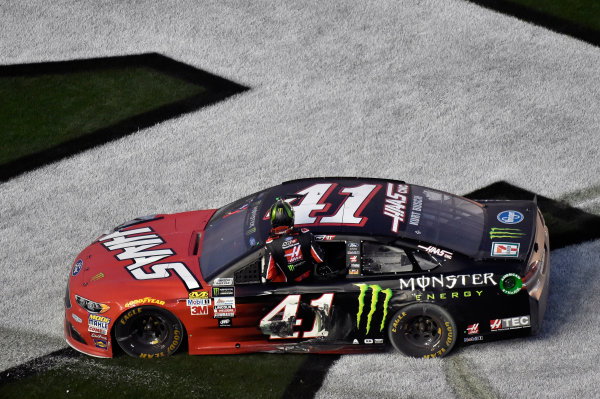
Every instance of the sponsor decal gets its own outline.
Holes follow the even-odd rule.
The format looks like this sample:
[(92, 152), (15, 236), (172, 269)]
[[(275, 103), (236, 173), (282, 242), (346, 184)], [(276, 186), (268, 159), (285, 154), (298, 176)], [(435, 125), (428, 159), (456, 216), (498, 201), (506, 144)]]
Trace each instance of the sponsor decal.
[(348, 250), (347, 253), (349, 255), (360, 255), (360, 251), (358, 250)]
[(480, 297), (484, 291), (452, 291), (454, 292), (430, 293), (415, 293), (415, 300), (419, 301), (426, 300), (439, 300), (454, 299), (476, 297)]
[(96, 281), (101, 279), (104, 278), (104, 274), (103, 273), (99, 273), (95, 275), (89, 280), (92, 281)]
[(349, 274), (352, 275), (357, 275), (359, 274), (359, 270), (355, 268), (351, 268), (350, 270), (349, 268)]
[(335, 237), (335, 235), (315, 235), (315, 240), (320, 241), (329, 241), (334, 239)]
[(479, 323), (475, 323), (467, 326), (466, 331), (468, 335), (474, 335), (479, 333)]
[(213, 287), (212, 292), (212, 296), (215, 297), (230, 297), (234, 296), (234, 287)]
[(190, 314), (194, 316), (209, 315), (209, 307), (212, 299), (187, 299), (186, 304), (190, 309)]
[(73, 277), (77, 275), (81, 270), (83, 266), (83, 260), (79, 259), (80, 260), (77, 260), (73, 267), (72, 274)]
[(517, 239), (525, 236), (521, 229), (515, 228), (502, 228), (492, 227), (489, 233), (490, 239), (507, 238), (513, 238)]
[(365, 304), (365, 297), (368, 290), (372, 290), (371, 299), (371, 303), (370, 310), (367, 316), (366, 323), (366, 334), (369, 334), (370, 331), (372, 318), (377, 309), (377, 305), (379, 300), (379, 293), (384, 294), (383, 305), (383, 314), (379, 332), (383, 331), (388, 311), (388, 305), (392, 295), (392, 291), (390, 288), (383, 290), (379, 285), (355, 284), (354, 285), (359, 287), (360, 291), (358, 299), (357, 327), (360, 331), (360, 324)]
[(235, 307), (235, 297), (217, 297), (215, 298), (214, 299), (214, 305), (217, 306), (230, 306)]
[[(200, 284), (184, 263), (179, 262), (171, 263), (156, 263), (175, 254), (174, 250), (167, 248), (155, 249), (166, 243), (159, 235), (153, 234), (153, 230), (149, 227), (144, 227), (136, 229), (123, 231), (116, 231), (110, 234), (102, 236), (98, 241), (109, 251), (121, 251), (114, 257), (121, 261), (133, 261), (126, 268), (129, 273), (137, 280), (147, 280), (167, 278), (174, 272), (186, 286), (188, 290), (191, 290), (200, 288)], [(149, 268), (150, 272), (149, 274), (143, 266), (154, 264)]]
[(374, 343), (373, 339), (365, 339), (364, 342), (366, 344), (372, 344)]
[(165, 301), (149, 297), (144, 297), (146, 298), (143, 298), (132, 300), (126, 303), (125, 306), (126, 308), (130, 307), (143, 305), (148, 304), (152, 304), (164, 306), (165, 305)]
[(358, 256), (356, 255), (352, 255), (354, 256), (350, 256), (350, 262), (353, 263), (357, 263), (358, 261)]
[[(258, 204), (255, 206), (253, 206), (250, 212), (249, 216), (249, 220), (248, 227), (246, 231), (246, 235), (250, 235), (256, 232), (256, 219), (258, 208)], [(258, 201), (259, 204), (262, 201)]]
[(519, 247), (520, 247), (519, 243), (494, 242), (493, 241), (491, 255), (499, 257), (518, 257), (519, 251)]
[(359, 247), (359, 243), (355, 242), (348, 242), (347, 244), (347, 248), (352, 249), (358, 249)]
[(213, 314), (213, 318), (230, 318), (235, 316), (235, 297), (214, 297)]
[(354, 343), (355, 345), (360, 343), (359, 342), (357, 339), (354, 339), (353, 341), (353, 345)]
[(299, 245), (299, 243), (297, 239), (295, 238), (292, 239), (292, 237), (287, 237), (285, 241), (282, 244), (282, 249), (288, 248), (294, 246)]
[[(301, 251), (301, 246), (298, 245), (292, 248), (284, 250), (284, 255), (289, 263), (293, 263), (303, 259), (303, 257)], [(290, 270), (293, 270), (293, 265), (288, 265), (289, 268), (290, 266)]]
[(504, 274), (500, 280), (499, 286), (502, 291), (506, 294), (511, 295), (517, 294), (521, 289), (523, 285), (522, 280), (520, 276), (514, 273)]
[(466, 337), (464, 338), (464, 342), (466, 343), (470, 342), (483, 341), (483, 336), (476, 336), (472, 337)]
[(418, 226), (420, 222), (420, 217), (421, 215), (423, 198), (421, 196), (415, 195), (414, 197), (413, 195), (413, 200), (409, 222), (410, 225)]
[(399, 281), (401, 290), (409, 289), (414, 292), (416, 289), (425, 290), (428, 288), (432, 288), (449, 289), (476, 286), (494, 286), (498, 284), (494, 279), (494, 273), (476, 273), (474, 274), (452, 275), (426, 276), (414, 277), (407, 279), (401, 278)]
[(93, 338), (107, 339), (107, 336), (102, 335), (94, 333), (92, 333), (91, 336)]
[(209, 292), (207, 291), (194, 291), (189, 293), (189, 299), (204, 299), (209, 298)]
[(408, 200), (409, 186), (405, 184), (397, 184), (387, 183), (386, 197), (383, 212), (384, 215), (390, 217), (392, 220), (392, 224), (390, 228), (393, 233), (398, 233), (399, 229), (399, 224), (405, 222), (406, 214), (406, 209)]
[(374, 343), (377, 344), (383, 344), (384, 340), (380, 338), (381, 339), (374, 339)]
[(71, 314), (71, 315), (74, 321), (76, 321), (78, 323), (82, 323), (82, 319), (74, 313)]
[(234, 279), (232, 278), (215, 278), (212, 285), (215, 286), (232, 286), (234, 283)]
[(440, 249), (434, 246), (430, 246), (426, 247), (427, 246), (418, 245), (418, 248), (432, 255), (436, 255), (444, 258), (449, 260), (452, 259), (453, 254), (452, 252)]
[(221, 318), (223, 319), (219, 319), (218, 324), (219, 327), (231, 327), (232, 325), (232, 319), (230, 318)]
[(95, 347), (105, 350), (109, 349), (108, 348), (108, 344), (107, 340), (98, 338), (96, 338), (95, 337), (94, 342)]
[(520, 316), (516, 317), (501, 319), (496, 319), (490, 320), (490, 325), (491, 331), (498, 331), (516, 329), (530, 327), (530, 316)]
[(111, 321), (111, 319), (107, 317), (96, 314), (90, 314), (88, 321), (88, 331), (94, 333), (98, 333), (104, 335), (108, 335), (108, 327)]
[(523, 214), (517, 211), (511, 210), (507, 210), (502, 212), (497, 215), (497, 220), (505, 224), (516, 224), (521, 222), (524, 218)]

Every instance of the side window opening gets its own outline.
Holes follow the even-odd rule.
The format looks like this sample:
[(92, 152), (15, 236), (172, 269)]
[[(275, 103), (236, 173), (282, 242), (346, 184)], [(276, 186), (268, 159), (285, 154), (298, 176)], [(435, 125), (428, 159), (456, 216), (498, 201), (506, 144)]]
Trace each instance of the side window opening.
[(441, 265), (440, 261), (434, 256), (430, 254), (419, 251), (413, 251), (413, 255), (421, 270), (426, 271), (431, 270)]
[(234, 278), (235, 284), (247, 284), (260, 283), (262, 275), (262, 259), (258, 259), (252, 263), (238, 270), (234, 274)]
[(388, 245), (371, 242), (363, 242), (362, 251), (362, 266), (363, 274), (401, 273), (413, 271), (413, 265), (406, 253), (404, 249)]

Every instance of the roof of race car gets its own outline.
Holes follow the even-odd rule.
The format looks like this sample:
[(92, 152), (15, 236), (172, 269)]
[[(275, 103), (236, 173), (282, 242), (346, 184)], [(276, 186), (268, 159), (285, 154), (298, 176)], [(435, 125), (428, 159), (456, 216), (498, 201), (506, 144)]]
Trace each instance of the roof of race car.
[(447, 193), (415, 185), (408, 185), (402, 181), (368, 178), (342, 177), (328, 177), (326, 178), (311, 178), (289, 181), (254, 194), (220, 209), (213, 218), (221, 218), (242, 210), (257, 208), (251, 220), (247, 220), (247, 226), (261, 225), (263, 234), (268, 234), (269, 228), (268, 210), (278, 197), (285, 199), (293, 205), (295, 214), (295, 226), (308, 228), (315, 234), (329, 233), (366, 235), (410, 238), (443, 246), (468, 255), (474, 255), (479, 249), (484, 227), (483, 206), (473, 201)]

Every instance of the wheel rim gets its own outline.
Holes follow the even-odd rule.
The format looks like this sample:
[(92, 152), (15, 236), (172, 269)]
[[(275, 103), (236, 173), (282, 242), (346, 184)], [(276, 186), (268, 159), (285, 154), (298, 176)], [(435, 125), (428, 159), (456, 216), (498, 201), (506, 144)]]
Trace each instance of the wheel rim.
[(430, 348), (437, 344), (441, 338), (441, 330), (439, 321), (428, 316), (421, 315), (414, 318), (408, 322), (404, 331), (404, 337), (412, 345), (422, 348)]
[(153, 312), (143, 314), (134, 321), (131, 332), (125, 339), (129, 339), (133, 345), (143, 348), (148, 348), (159, 345), (167, 340), (169, 336), (169, 332), (168, 321), (163, 317)]

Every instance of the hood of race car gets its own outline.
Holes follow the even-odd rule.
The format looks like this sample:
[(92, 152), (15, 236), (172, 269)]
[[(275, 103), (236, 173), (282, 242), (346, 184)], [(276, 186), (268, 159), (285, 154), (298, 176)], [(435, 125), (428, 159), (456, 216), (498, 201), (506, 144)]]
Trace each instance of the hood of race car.
[(157, 292), (167, 292), (171, 295), (187, 296), (187, 291), (202, 287), (203, 282), (196, 254), (198, 236), (204, 229), (214, 210), (206, 210), (140, 218), (121, 225), (113, 231), (101, 236), (79, 254), (74, 263), (70, 278), (70, 287), (82, 296), (93, 297), (95, 301), (107, 301), (122, 297), (126, 299), (135, 296), (153, 295)]

